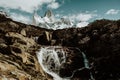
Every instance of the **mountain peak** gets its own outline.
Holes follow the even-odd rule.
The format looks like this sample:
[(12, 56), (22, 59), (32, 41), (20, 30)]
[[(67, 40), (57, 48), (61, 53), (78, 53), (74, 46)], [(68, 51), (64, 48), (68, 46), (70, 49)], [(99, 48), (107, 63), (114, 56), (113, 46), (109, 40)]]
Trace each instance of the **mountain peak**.
[(53, 14), (52, 10), (47, 10), (45, 13), (44, 17), (48, 17), (49, 18), (53, 16)]
[[(58, 20), (56, 19), (52, 11), (53, 10), (47, 10), (45, 13), (44, 17), (39, 16), (36, 11), (33, 16), (33, 25), (34, 25), (46, 28), (49, 29), (59, 29), (71, 27), (73, 26), (73, 24), (70, 20), (62, 18)], [(47, 27), (45, 27), (45, 26), (46, 26)]]

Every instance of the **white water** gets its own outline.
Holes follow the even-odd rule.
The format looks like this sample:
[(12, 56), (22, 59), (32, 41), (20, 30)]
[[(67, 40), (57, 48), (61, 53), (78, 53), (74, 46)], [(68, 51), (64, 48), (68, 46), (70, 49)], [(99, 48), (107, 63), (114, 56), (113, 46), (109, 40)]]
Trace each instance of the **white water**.
[[(59, 71), (62, 64), (66, 62), (66, 57), (64, 52), (62, 48), (63, 47), (53, 46), (50, 46), (46, 47), (42, 47), (38, 53), (37, 52), (37, 57), (40, 64), (43, 70), (48, 74), (52, 76), (54, 80), (70, 80), (72, 78), (76, 71), (79, 71), (84, 69), (85, 68), (90, 69), (89, 64), (89, 62), (85, 54), (82, 52), (82, 54), (84, 62), (84, 67), (79, 69), (74, 70), (71, 76), (69, 77), (63, 78), (59, 76)], [(89, 80), (95, 80), (93, 77), (92, 73), (90, 71), (90, 77), (91, 79)]]
[(50, 47), (45, 47), (41, 48), (38, 54), (37, 55), (39, 62), (43, 70), (47, 73), (52, 76), (54, 80), (68, 80), (70, 79), (65, 79), (60, 77), (59, 75), (59, 71), (62, 64), (65, 63), (66, 60), (64, 51), (58, 47), (52, 47), (54, 46)]
[[(90, 69), (89, 62), (84, 52), (82, 52), (82, 55), (84, 60), (84, 64), (85, 68)], [(91, 72), (90, 73), (90, 80), (95, 80)]]
[(82, 55), (84, 60), (84, 64), (85, 68), (88, 68), (89, 70), (89, 63), (85, 54), (82, 52)]

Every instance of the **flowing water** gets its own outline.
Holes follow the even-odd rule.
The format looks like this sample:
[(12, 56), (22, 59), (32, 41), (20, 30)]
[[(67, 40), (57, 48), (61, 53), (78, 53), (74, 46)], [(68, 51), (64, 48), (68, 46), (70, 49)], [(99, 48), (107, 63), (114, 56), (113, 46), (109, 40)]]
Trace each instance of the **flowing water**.
[[(83, 68), (78, 69), (73, 71), (73, 73), (70, 77), (64, 78), (60, 77), (59, 74), (60, 68), (62, 64), (66, 62), (66, 57), (65, 53), (62, 48), (63, 47), (55, 46), (50, 46), (46, 47), (42, 47), (38, 53), (37, 52), (37, 57), (40, 64), (43, 70), (48, 74), (52, 76), (54, 80), (70, 80), (73, 76), (75, 72), (79, 70), (79, 71), (83, 69)], [(83, 60), (84, 60), (84, 64), (85, 66), (83, 67), (89, 69), (89, 63), (85, 54), (82, 52)], [(90, 73), (90, 75), (91, 79), (89, 80), (94, 80), (93, 75), (92, 77), (92, 73)]]
[[(84, 52), (82, 52), (82, 55), (84, 60), (84, 64), (85, 68), (90, 69), (89, 62)], [(90, 80), (95, 80), (91, 72), (90, 73)]]
[(54, 80), (67, 80), (69, 79), (64, 79), (59, 76), (59, 71), (62, 64), (66, 62), (65, 54), (63, 50), (58, 47), (57, 47), (51, 46), (53, 47), (45, 47), (41, 48), (39, 53), (37, 55), (39, 62), (44, 71), (53, 77)]

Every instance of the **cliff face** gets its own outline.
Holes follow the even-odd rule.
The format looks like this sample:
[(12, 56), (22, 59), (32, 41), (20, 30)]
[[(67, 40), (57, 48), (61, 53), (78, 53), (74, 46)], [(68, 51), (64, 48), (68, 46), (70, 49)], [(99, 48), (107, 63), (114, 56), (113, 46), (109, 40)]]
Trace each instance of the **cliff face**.
[(37, 52), (40, 47), (35, 41), (35, 37), (37, 34), (37, 36), (41, 35), (42, 32), (46, 30), (44, 29), (39, 29), (36, 27), (27, 25), (17, 22), (10, 20), (12, 19), (7, 18), (3, 15), (0, 15), (0, 79), (6, 79), (11, 80), (15, 79), (22, 80), (36, 80), (40, 79), (43, 80), (48, 79), (44, 72), (42, 70), (40, 66), (36, 57), (36, 50)]
[(84, 52), (87, 57), (88, 61), (89, 61), (90, 69), (85, 69), (78, 71), (74, 74), (72, 79), (75, 80), (80, 80), (82, 77), (82, 80), (88, 80), (90, 76), (89, 73), (90, 72), (92, 73), (94, 78), (97, 80), (119, 80), (120, 78), (120, 53), (120, 20), (116, 21), (104, 20), (99, 20), (94, 22), (83, 28), (73, 28), (57, 30), (53, 31), (54, 30), (49, 30), (30, 25), (28, 25), (14, 21), (9, 18), (6, 18), (4, 15), (0, 15), (0, 79), (6, 79), (32, 80), (45, 80), (52, 79), (50, 76), (45, 73), (44, 72), (39, 64), (36, 56), (36, 52), (39, 50), (42, 45), (47, 46), (61, 46), (66, 47), (67, 51), (65, 50), (66, 53), (68, 58), (67, 59), (68, 62), (64, 65), (63, 66), (60, 71), (60, 75), (63, 77), (66, 77), (71, 75), (71, 71), (73, 71), (77, 68), (78, 69), (84, 66), (83, 59), (83, 57), (81, 57), (81, 51), (79, 54), (78, 49), (79, 49), (83, 52)]

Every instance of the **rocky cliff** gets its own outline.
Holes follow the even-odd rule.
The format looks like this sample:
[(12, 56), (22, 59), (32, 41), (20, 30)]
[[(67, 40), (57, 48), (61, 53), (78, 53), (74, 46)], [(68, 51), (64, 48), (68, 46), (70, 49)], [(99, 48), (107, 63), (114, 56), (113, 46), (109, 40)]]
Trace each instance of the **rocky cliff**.
[(45, 31), (47, 30), (43, 29), (34, 26), (28, 25), (22, 23), (16, 22), (10, 19), (11, 18), (7, 18), (3, 15), (0, 15), (0, 79), (5, 80), (5, 79), (10, 80), (43, 80), (48, 80), (47, 76), (42, 70), (40, 66), (36, 57), (36, 51), (41, 47), (35, 41), (36, 36), (42, 35), (41, 34)]
[[(50, 30), (31, 25), (29, 25), (14, 21), (11, 19), (3, 15), (0, 15), (0, 79), (17, 80), (52, 80), (52, 77), (44, 72), (41, 67), (36, 56), (37, 52), (43, 45), (46, 46), (62, 46), (67, 56), (67, 62), (61, 67), (60, 72), (60, 76), (65, 77), (69, 77), (74, 72), (75, 72), (71, 79), (72, 80), (88, 80), (90, 79), (90, 75), (89, 73), (91, 72), (95, 80), (119, 80), (120, 78), (120, 20), (116, 21), (106, 20), (99, 20), (95, 21), (87, 26), (83, 28), (72, 28), (56, 30)], [(82, 52), (84, 52), (89, 62), (90, 69), (89, 67), (89, 69), (85, 67), (84, 66), (84, 60), (82, 56)], [(75, 70), (80, 68), (84, 69), (80, 70), (75, 71)]]

